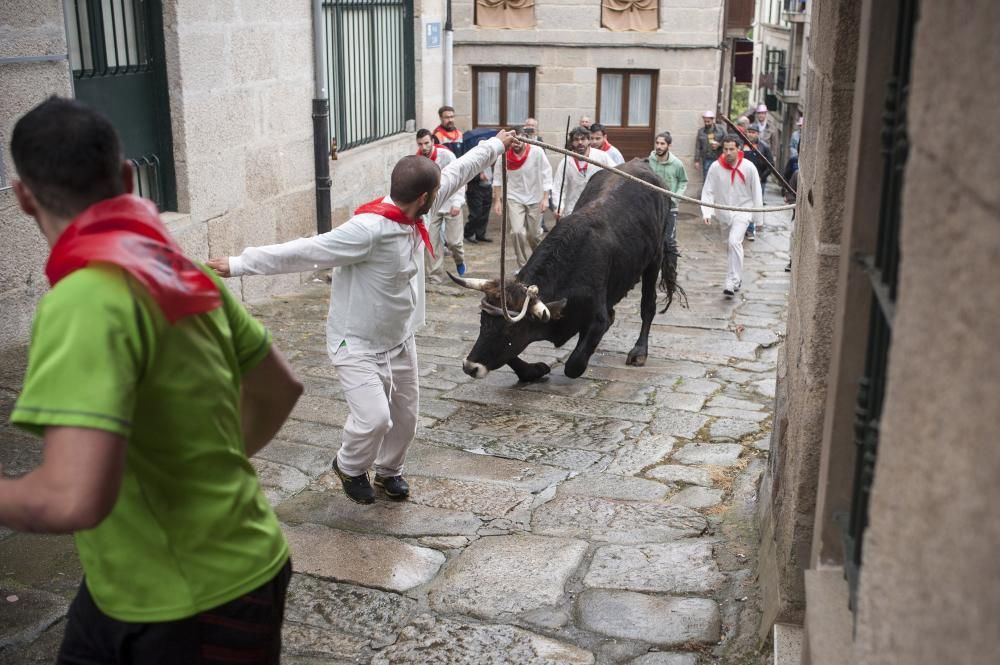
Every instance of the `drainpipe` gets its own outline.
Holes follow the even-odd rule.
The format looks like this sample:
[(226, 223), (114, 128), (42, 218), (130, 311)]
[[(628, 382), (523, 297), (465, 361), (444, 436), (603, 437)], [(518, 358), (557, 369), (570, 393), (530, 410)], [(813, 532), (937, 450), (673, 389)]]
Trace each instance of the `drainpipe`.
[(453, 36), (452, 13), (452, 4), (451, 0), (446, 0), (446, 18), (444, 30), (444, 105), (453, 106)]
[(332, 227), (331, 218), (330, 137), (329, 114), (329, 98), (326, 79), (325, 34), (323, 0), (312, 0), (314, 52), (314, 97), (312, 103), (312, 111), (314, 138), (314, 157), (316, 204), (316, 231), (321, 234), (330, 231)]

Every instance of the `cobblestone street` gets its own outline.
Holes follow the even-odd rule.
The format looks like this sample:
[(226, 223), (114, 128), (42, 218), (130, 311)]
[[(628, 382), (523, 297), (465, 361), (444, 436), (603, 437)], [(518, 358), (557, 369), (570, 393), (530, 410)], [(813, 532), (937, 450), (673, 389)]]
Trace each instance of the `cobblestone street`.
[[(259, 454), (255, 465), (292, 546), (294, 569), (286, 615), (285, 662), (291, 665), (474, 663), (680, 665), (765, 662), (755, 651), (758, 604), (754, 575), (756, 487), (768, 454), (778, 355), (784, 333), (790, 212), (771, 214), (755, 242), (747, 242), (743, 288), (734, 299), (724, 299), (725, 245), (717, 225), (705, 227), (693, 208), (683, 208), (679, 227), (680, 281), (690, 300), (689, 310), (675, 304), (654, 320), (646, 367), (625, 367), (625, 357), (639, 332), (638, 289), (617, 307), (617, 318), (581, 379), (567, 380), (560, 364), (573, 348), (533, 344), (523, 357), (555, 366), (547, 381), (520, 385), (507, 367), (476, 381), (463, 373), (460, 364), (479, 333), (479, 293), (445, 285), (429, 286), (426, 327), (418, 336), (421, 382), (420, 425), (404, 471), (413, 491), (410, 501), (359, 506), (347, 500), (329, 467), (348, 411), (323, 341), (329, 286), (320, 282), (253, 308), (306, 383), (306, 393), (276, 440)], [(81, 575), (70, 539), (0, 532), (0, 664), (49, 662), (63, 630), (62, 618)], [(25, 471), (38, 461), (39, 443), (7, 427), (0, 431), (0, 459), (11, 473)], [(466, 245), (471, 277), (493, 277), (498, 271), (499, 243)], [(7, 394), (0, 405), (6, 417), (14, 395)]]

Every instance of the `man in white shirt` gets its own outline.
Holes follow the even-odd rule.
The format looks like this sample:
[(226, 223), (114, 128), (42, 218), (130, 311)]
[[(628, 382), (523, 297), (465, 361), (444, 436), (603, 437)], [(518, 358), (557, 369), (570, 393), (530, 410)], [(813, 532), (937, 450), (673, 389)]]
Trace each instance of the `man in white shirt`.
[[(574, 158), (564, 157), (557, 167), (553, 177), (553, 195), (557, 203), (556, 219), (571, 214), (585, 186), (601, 167)], [(602, 163), (609, 167), (613, 165), (605, 152), (590, 148), (590, 131), (584, 128), (578, 127), (570, 131), (570, 149), (578, 154)]]
[[(727, 135), (722, 141), (722, 155), (710, 167), (706, 176), (701, 198), (703, 203), (718, 203), (732, 206), (760, 208), (763, 204), (761, 186), (756, 167), (748, 160), (744, 159), (740, 139), (734, 135)], [(721, 210), (702, 206), (702, 215), (705, 224), (710, 224), (712, 215), (723, 225), (730, 225), (728, 237), (728, 270), (723, 294), (731, 298), (741, 286), (741, 276), (744, 256), (742, 242), (747, 228), (751, 221), (760, 223), (762, 214)]]
[[(542, 238), (541, 222), (542, 214), (548, 204), (548, 193), (552, 186), (552, 173), (550, 164), (542, 150), (515, 139), (511, 148), (507, 149), (507, 198), (509, 227), (519, 270), (524, 265)], [(502, 212), (502, 169), (499, 161), (494, 167), (493, 190), (494, 212), (499, 216)], [(517, 130), (523, 132), (524, 128)]]
[[(459, 192), (446, 201), (439, 210), (432, 210), (426, 215), (429, 219), (428, 230), (431, 242), (428, 252), (433, 251), (433, 256), (425, 259), (425, 273), (428, 282), (441, 283), (444, 276), (444, 255), (446, 250), (450, 252), (455, 262), (457, 271), (460, 276), (465, 274), (463, 234), (464, 225), (460, 211), (464, 201), (463, 193)], [(416, 154), (430, 159), (442, 170), (457, 158), (447, 147), (435, 144), (432, 133), (426, 129), (419, 129), (416, 135), (418, 149)], [(445, 239), (442, 245), (442, 233)]]
[(240, 256), (210, 259), (207, 264), (223, 276), (290, 273), (333, 268), (326, 346), (344, 391), (350, 412), (343, 430), (343, 443), (332, 465), (350, 499), (367, 504), (374, 502), (374, 492), (367, 473), (374, 463), (376, 484), (392, 499), (407, 499), (410, 489), (401, 475), (406, 452), (416, 430), (418, 403), (418, 375), (414, 332), (424, 324), (425, 304), (423, 263), (427, 232), (419, 216), (442, 207), (475, 176), (501, 155), (513, 141), (514, 132), (502, 131), (441, 170), (426, 158), (414, 155), (403, 157), (392, 170), (390, 194), (359, 207), (351, 219), (329, 232), (276, 245), (244, 249)]
[(591, 139), (591, 146), (606, 153), (610, 159), (612, 165), (617, 166), (624, 163), (625, 160), (621, 152), (609, 142), (606, 129), (601, 123), (594, 123), (590, 125)]

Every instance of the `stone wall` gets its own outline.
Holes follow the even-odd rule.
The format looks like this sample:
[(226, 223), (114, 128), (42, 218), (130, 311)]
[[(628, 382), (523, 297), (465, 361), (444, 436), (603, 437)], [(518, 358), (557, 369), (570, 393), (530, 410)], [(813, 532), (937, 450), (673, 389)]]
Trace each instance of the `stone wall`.
[(659, 71), (655, 130), (670, 130), (674, 138), (673, 150), (692, 170), (694, 143), (703, 110), (716, 108), (718, 95), (723, 3), (717, 0), (693, 0), (683, 5), (662, 3), (660, 10), (661, 28), (659, 32), (614, 32), (600, 28), (600, 4), (566, 0), (535, 4), (536, 28), (532, 30), (481, 29), (474, 26), (472, 3), (455, 3), (455, 103), (459, 126), (470, 127), (472, 119), (472, 65), (535, 66), (535, 112), (542, 134), (550, 143), (561, 144), (568, 114), (574, 126), (582, 114), (594, 116), (597, 100), (597, 69), (650, 69)]
[[(19, 117), (52, 94), (71, 95), (61, 0), (4, 0), (0, 5), (0, 58), (18, 58), (46, 56), (59, 56), (51, 61), (0, 64), (0, 154), (8, 182), (16, 176), (9, 152), (11, 130)], [(0, 389), (17, 390), (25, 363), (25, 351), (35, 304), (48, 287), (43, 272), (47, 246), (33, 219), (21, 213), (11, 188), (0, 189), (0, 318)]]
[[(941, 117), (977, 117), (1000, 104), (1000, 74), (994, 66), (1000, 59), (993, 28), (1000, 23), (1000, 6), (988, 0), (965, 2), (961, 13), (942, 3), (922, 2), (916, 31), (908, 124), (910, 146), (903, 196), (898, 297), (889, 362), (889, 373), (867, 535), (864, 541), (855, 662), (871, 665), (995, 662), (1000, 621), (1000, 571), (996, 551), (1000, 539), (999, 500), (1000, 448), (996, 443), (1000, 422), (995, 400), (1000, 393), (1000, 360), (995, 343), (1000, 301), (994, 290), (1000, 253), (1000, 192), (989, 169), (976, 164), (976, 160), (956, 159), (953, 140), (939, 128)], [(976, 155), (995, 155), (1000, 148), (997, 134), (986, 131), (977, 142)]]
[(805, 107), (806, 122), (801, 149), (802, 155), (798, 204), (792, 250), (793, 263), (786, 339), (778, 371), (776, 409), (769, 467), (761, 496), (760, 513), (762, 538), (759, 576), (764, 600), (764, 616), (759, 635), (764, 639), (775, 621), (794, 623), (802, 622), (805, 594), (803, 572), (810, 562), (817, 481), (823, 432), (837, 287), (847, 165), (842, 149), (852, 109), (860, 7), (854, 0), (838, 0), (818, 5), (813, 9), (808, 73), (810, 94)]

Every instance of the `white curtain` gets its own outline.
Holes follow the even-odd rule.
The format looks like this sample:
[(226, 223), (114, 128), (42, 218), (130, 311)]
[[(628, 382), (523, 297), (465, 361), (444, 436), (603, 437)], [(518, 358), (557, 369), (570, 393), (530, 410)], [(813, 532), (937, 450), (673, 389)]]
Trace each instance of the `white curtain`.
[(526, 72), (507, 72), (507, 117), (504, 123), (509, 126), (522, 124), (529, 117), (530, 85), (530, 74)]
[(650, 126), (650, 118), (652, 83), (652, 77), (648, 74), (631, 74), (629, 86), (629, 102), (628, 125), (634, 127)]
[(479, 72), (477, 79), (477, 120), (479, 125), (500, 125), (500, 72)]
[(622, 126), (622, 102), (623, 74), (603, 73), (601, 79), (600, 116), (598, 120), (601, 124), (612, 126)]

